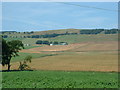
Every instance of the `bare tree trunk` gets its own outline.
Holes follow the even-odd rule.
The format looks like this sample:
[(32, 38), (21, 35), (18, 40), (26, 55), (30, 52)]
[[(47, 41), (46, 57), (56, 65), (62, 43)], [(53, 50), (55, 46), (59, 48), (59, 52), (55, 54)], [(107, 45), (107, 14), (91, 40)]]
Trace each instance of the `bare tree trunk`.
[(20, 63), (19, 70), (22, 70), (22, 64), (23, 63), (19, 62)]
[(10, 61), (12, 57), (10, 56), (8, 59), (8, 71), (10, 71), (10, 66), (11, 68)]
[(11, 65), (9, 63), (8, 65), (8, 71), (10, 71), (10, 69)]

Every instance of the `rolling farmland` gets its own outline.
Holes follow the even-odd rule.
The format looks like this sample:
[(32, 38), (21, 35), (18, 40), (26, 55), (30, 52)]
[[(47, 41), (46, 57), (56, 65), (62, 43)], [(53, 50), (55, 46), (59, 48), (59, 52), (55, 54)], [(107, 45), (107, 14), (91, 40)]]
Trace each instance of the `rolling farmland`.
[[(118, 42), (118, 38), (117, 34), (111, 34), (107, 35), (103, 34), (98, 34), (100, 35), (66, 35), (60, 36), (53, 38), (16, 38), (16, 40), (21, 40), (25, 44), (30, 44), (30, 46), (25, 46), (25, 49), (21, 50), (18, 55), (21, 55), (14, 58), (12, 58), (11, 67), (12, 72), (3, 72), (3, 87), (6, 88), (12, 87), (13, 88), (20, 88), (24, 87), (29, 88), (27, 87), (34, 88), (97, 88), (117, 88), (118, 86), (117, 78), (118, 74)], [(17, 71), (17, 70), (19, 66), (19, 62), (24, 60), (25, 56), (28, 56), (26, 55), (30, 55), (34, 58), (32, 58), (32, 62), (28, 64), (31, 68), (34, 71)], [(68, 45), (55, 45), (51, 46), (47, 45), (37, 45), (34, 43), (38, 40), (43, 40), (63, 42), (68, 42)], [(14, 40), (14, 38), (8, 38), (5, 40)], [(7, 82), (8, 78), (13, 78), (13, 79)], [(7, 68), (8, 67), (4, 67), (1, 69), (6, 70)]]
[(116, 2), (111, 2), (105, 1), (105, 2), (93, 0), (93, 2), (85, 1), (80, 1), (72, 2), (68, 0), (67, 1), (47, 0), (38, 2), (39, 0), (6, 0), (2, 0), (0, 4), (1, 8), (1, 16), (0, 20), (2, 21), (0, 27), (0, 40), (1, 40), (0, 44), (1, 48), (0, 61), (1, 82), (0, 87), (3, 90), (25, 89), (36, 90), (44, 89), (46, 90), (50, 88), (53, 90), (55, 89), (66, 90), (72, 90), (76, 89), (80, 90), (84, 89), (85, 90), (91, 89), (100, 90), (105, 90), (109, 89), (118, 90), (120, 86), (119, 81), (120, 67), (119, 62), (120, 50), (119, 46), (120, 42), (120, 33), (119, 22), (118, 17), (120, 13), (118, 9), (120, 8), (120, 3)]

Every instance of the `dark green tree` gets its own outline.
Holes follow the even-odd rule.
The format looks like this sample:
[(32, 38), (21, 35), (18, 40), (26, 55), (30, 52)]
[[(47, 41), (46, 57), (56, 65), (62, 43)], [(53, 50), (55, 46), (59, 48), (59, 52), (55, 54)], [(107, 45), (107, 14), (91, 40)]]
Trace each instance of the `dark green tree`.
[(56, 41), (54, 41), (54, 42), (52, 43), (56, 45), (60, 43)]
[(10, 65), (11, 67), (10, 62), (12, 57), (19, 56), (18, 54), (19, 50), (22, 50), (20, 49), (24, 48), (24, 46), (22, 42), (23, 41), (15, 40), (10, 41), (6, 42), (3, 38), (2, 43), (2, 64), (3, 66), (7, 65), (8, 67), (8, 72), (10, 69)]
[(36, 40), (36, 44), (43, 44), (43, 41), (42, 40), (38, 40), (37, 42)]

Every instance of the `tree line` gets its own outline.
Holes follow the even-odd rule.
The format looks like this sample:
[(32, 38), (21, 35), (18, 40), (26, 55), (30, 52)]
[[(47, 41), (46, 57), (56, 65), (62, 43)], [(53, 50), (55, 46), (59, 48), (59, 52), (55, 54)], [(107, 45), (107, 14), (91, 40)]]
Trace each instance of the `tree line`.
[(117, 29), (112, 29), (108, 30), (104, 29), (93, 29), (91, 30), (82, 30), (81, 29), (80, 34), (100, 34), (102, 32), (105, 34), (117, 34), (119, 30)]
[[(99, 34), (103, 32), (104, 34), (117, 34), (117, 33), (120, 33), (119, 31), (120, 31), (120, 30), (117, 29), (109, 29), (109, 30), (108, 29), (89, 29), (89, 30), (87, 29), (86, 30), (80, 30), (80, 32), (79, 33), (69, 33), (70, 32), (60, 33), (61, 34), (53, 33), (53, 34), (44, 34), (44, 35), (9, 36), (9, 35), (2, 35), (3, 38), (8, 38), (8, 37), (11, 37), (11, 38), (54, 38), (54, 37), (61, 36), (61, 35), (76, 35), (76, 34)], [(25, 35), (27, 33), (27, 34), (31, 34), (34, 33), (33, 31), (32, 32), (24, 32)], [(12, 33), (16, 33), (16, 32), (12, 32)], [(11, 33), (11, 32), (10, 32)]]
[(56, 45), (65, 43), (67, 45), (69, 44), (66, 42), (62, 42), (54, 41), (50, 41), (44, 40), (46, 41), (42, 40), (38, 40), (37, 39), (36, 44), (43, 44), (50, 45), (51, 44)]
[(52, 38), (63, 35), (74, 35), (78, 33), (70, 33), (66, 32), (66, 33), (57, 34), (57, 33), (50, 34), (40, 35), (32, 35), (31, 38)]

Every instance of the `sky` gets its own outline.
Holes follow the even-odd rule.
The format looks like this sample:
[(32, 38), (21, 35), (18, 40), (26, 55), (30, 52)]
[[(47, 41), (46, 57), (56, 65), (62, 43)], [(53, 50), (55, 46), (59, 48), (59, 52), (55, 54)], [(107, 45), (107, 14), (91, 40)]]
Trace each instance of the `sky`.
[[(103, 28), (105, 29), (118, 28), (118, 11), (117, 13), (118, 7), (118, 3), (116, 2), (68, 2), (66, 3), (73, 4), (75, 5), (70, 5), (62, 3), (56, 2), (3, 2), (2, 5), (2, 30), (5, 31), (42, 31), (46, 30), (65, 29), (73, 28), (78, 29), (94, 29)], [(104, 10), (93, 8), (89, 8), (91, 7), (95, 7), (109, 9), (111, 10)], [(82, 7), (79, 5), (86, 6), (90, 6), (88, 7)], [(114, 11), (115, 10), (117, 11)]]

